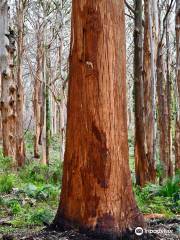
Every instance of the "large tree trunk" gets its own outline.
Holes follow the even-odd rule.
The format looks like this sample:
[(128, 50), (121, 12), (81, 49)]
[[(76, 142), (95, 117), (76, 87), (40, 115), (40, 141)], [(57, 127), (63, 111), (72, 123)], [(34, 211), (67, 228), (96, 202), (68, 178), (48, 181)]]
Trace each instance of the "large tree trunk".
[(14, 67), (13, 57), (14, 59), (15, 44), (14, 33), (12, 30), (8, 31), (8, 8), (7, 1), (2, 1), (0, 4), (0, 49), (0, 68), (2, 84), (1, 85), (1, 104), (2, 124), (3, 146), (3, 150), (4, 156), (12, 157), (15, 165), (16, 163), (16, 130), (15, 126), (16, 120), (16, 85), (14, 79), (14, 75), (13, 71)]
[(124, 0), (112, 1), (92, 1), (81, 0), (77, 1), (73, 1), (72, 34), (70, 61), (70, 74), (69, 87), (67, 133), (63, 180), (61, 198), (59, 208), (54, 223), (59, 229), (68, 227), (68, 225), (78, 226), (82, 229), (91, 231), (98, 234), (106, 240), (106, 234), (111, 239), (116, 236), (125, 233), (128, 228), (141, 225), (143, 221), (142, 217), (137, 208), (132, 190), (132, 186), (128, 158), (127, 123), (126, 98), (126, 69), (124, 15)]
[(175, 169), (176, 171), (180, 169), (180, 0), (176, 0), (176, 48), (177, 52), (176, 69), (176, 73), (177, 91), (177, 112), (176, 125), (175, 142), (175, 159), (176, 157), (175, 165)]
[(146, 134), (144, 122), (145, 117), (144, 114), (144, 90), (142, 74), (143, 68), (143, 39), (142, 12), (142, 0), (135, 0), (135, 15), (134, 38), (134, 81), (135, 103), (135, 165), (136, 179), (136, 183), (141, 186), (143, 186), (150, 180), (148, 174), (148, 159), (146, 153), (147, 152), (146, 145)]
[(18, 32), (17, 43), (17, 72), (16, 76), (17, 86), (17, 95), (16, 102), (17, 100), (16, 107), (17, 114), (16, 123), (16, 158), (18, 166), (20, 166), (24, 165), (25, 159), (25, 149), (24, 136), (23, 117), (24, 97), (23, 81), (22, 77), (23, 73), (22, 66), (23, 62), (24, 44), (24, 15), (25, 7), (22, 1), (23, 0), (19, 0), (16, 7), (17, 7), (17, 28)]

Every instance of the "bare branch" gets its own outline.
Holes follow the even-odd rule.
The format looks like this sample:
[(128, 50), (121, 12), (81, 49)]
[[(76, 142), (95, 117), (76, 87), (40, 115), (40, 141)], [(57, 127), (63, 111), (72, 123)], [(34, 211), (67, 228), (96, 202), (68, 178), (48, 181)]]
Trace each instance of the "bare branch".
[(135, 15), (135, 10), (132, 8), (134, 7), (130, 7), (132, 6), (126, 1), (128, 0), (125, 0), (125, 4), (128, 9)]

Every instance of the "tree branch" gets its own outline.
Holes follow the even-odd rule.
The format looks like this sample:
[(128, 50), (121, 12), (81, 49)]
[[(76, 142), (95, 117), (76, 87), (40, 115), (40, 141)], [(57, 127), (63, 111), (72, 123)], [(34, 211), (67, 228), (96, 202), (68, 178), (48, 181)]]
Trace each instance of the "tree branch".
[(174, 0), (171, 0), (171, 2), (164, 17), (163, 22), (163, 30), (160, 42), (159, 41), (159, 45), (161, 45), (164, 37), (165, 32), (165, 28), (166, 20), (172, 7)]
[(130, 7), (132, 6), (126, 1), (128, 0), (125, 0), (125, 4), (128, 9), (135, 15), (135, 10), (132, 8), (134, 7)]

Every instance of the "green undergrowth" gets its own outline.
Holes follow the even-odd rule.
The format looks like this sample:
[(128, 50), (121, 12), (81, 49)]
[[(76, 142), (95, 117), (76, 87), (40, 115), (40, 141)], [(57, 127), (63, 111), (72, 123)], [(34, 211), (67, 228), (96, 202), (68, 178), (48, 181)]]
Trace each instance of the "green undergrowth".
[(12, 165), (12, 160), (9, 158), (4, 158), (0, 149), (0, 233), (7, 233), (34, 229), (39, 229), (46, 225), (50, 224), (54, 217), (58, 206), (58, 204), (61, 186), (62, 170), (62, 164), (59, 158), (59, 150), (57, 147), (59, 139), (55, 136), (51, 141), (54, 146), (51, 146), (50, 153), (50, 166), (43, 166), (38, 160), (33, 159), (33, 137), (29, 132), (26, 137), (26, 149), (28, 157), (25, 166), (19, 170), (13, 170)]
[(148, 214), (155, 213), (164, 214), (166, 218), (170, 218), (180, 214), (180, 174), (177, 174), (177, 175), (172, 178), (171, 178), (164, 182), (163, 186), (153, 184), (149, 184), (142, 188), (135, 186), (134, 189), (137, 203), (139, 207), (142, 212)]

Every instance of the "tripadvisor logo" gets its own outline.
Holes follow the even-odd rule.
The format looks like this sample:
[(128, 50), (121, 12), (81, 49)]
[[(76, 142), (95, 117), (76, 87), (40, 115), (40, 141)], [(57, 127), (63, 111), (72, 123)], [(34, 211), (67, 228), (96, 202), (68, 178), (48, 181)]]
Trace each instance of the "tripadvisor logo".
[(138, 227), (135, 229), (135, 233), (138, 237), (139, 236), (143, 235), (143, 233), (154, 234), (164, 234), (169, 235), (173, 233), (173, 230), (169, 230), (165, 229), (166, 228), (151, 230), (153, 229), (144, 229), (144, 231), (142, 227)]
[(138, 226), (135, 230), (135, 234), (138, 236), (139, 236), (143, 235), (143, 231), (144, 233), (143, 228), (139, 227)]

